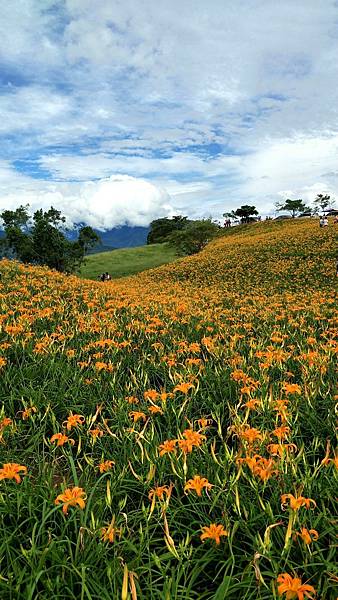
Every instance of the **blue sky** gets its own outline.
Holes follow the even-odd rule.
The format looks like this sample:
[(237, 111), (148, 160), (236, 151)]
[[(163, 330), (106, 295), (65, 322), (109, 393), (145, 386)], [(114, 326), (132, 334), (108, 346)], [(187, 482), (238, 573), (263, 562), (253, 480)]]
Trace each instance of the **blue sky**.
[(182, 213), (194, 217), (212, 216), (216, 218), (243, 203), (255, 204), (262, 214), (273, 214), (275, 203), (285, 197), (303, 198), (309, 204), (319, 192), (338, 193), (338, 4), (333, 0), (286, 0), (282, 3), (272, 0), (170, 0), (77, 0), (19, 0), (10, 3), (0, 0), (0, 129), (1, 143), (0, 170), (0, 208), (14, 208), (20, 203), (30, 203), (33, 208), (54, 206), (66, 213), (69, 223), (85, 220), (95, 227), (108, 228), (125, 223), (145, 225), (158, 216)]

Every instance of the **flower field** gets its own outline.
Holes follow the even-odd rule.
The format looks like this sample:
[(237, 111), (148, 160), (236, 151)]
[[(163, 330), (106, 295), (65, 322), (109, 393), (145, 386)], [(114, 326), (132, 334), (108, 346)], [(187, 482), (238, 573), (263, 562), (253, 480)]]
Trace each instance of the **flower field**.
[(231, 231), (209, 245), (202, 253), (121, 281), (96, 283), (9, 261), (0, 261), (0, 401), (0, 599), (147, 600), (338, 599), (338, 477), (337, 419), (338, 415), (337, 366), (337, 304), (335, 266), (338, 234), (333, 225), (322, 229), (310, 219), (281, 222), (256, 224)]

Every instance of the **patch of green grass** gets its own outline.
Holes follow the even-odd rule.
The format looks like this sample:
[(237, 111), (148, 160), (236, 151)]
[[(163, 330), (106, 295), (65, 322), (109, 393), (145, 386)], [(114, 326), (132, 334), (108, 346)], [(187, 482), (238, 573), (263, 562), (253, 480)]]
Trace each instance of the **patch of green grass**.
[(145, 270), (157, 267), (178, 259), (174, 249), (170, 248), (168, 244), (153, 244), (153, 245), (119, 249), (108, 252), (90, 255), (86, 257), (85, 264), (82, 266), (79, 274), (81, 278), (92, 279), (97, 280), (98, 276), (103, 272), (109, 272), (113, 279), (133, 275)]

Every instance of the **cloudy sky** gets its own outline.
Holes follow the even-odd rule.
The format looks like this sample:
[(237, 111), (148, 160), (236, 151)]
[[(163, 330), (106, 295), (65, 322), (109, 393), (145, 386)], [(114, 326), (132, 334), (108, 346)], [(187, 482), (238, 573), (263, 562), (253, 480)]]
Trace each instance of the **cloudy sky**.
[(182, 213), (194, 217), (217, 216), (244, 203), (253, 204), (264, 214), (273, 214), (275, 202), (286, 196), (311, 201), (319, 192), (338, 193), (338, 1), (332, 0), (142, 0), (0, 0), (0, 125), (1, 145), (0, 168), (0, 210), (28, 202), (33, 208), (52, 205), (62, 210), (71, 222), (83, 221), (102, 229), (126, 223), (144, 226), (159, 216)]

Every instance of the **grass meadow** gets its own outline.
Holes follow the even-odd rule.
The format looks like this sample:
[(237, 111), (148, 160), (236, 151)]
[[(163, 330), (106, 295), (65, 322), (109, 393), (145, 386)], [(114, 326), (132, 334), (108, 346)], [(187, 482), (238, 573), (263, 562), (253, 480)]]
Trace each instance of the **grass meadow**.
[[(335, 266), (338, 236), (333, 224), (321, 230), (313, 220), (292, 220), (281, 223), (262, 223), (240, 228), (211, 243), (201, 254), (130, 277), (103, 284), (5, 260), (1, 262), (0, 305), (0, 599), (116, 600), (236, 600), (309, 599), (335, 600), (338, 596), (337, 548), (338, 541), (337, 364), (337, 304)], [(98, 270), (111, 270), (109, 263)]]
[(138, 247), (118, 249), (111, 251), (89, 255), (85, 258), (85, 262), (81, 268), (80, 273), (80, 277), (90, 279), (97, 280), (99, 275), (103, 272), (108, 271), (113, 279), (124, 277), (136, 274), (141, 271), (154, 268), (173, 261), (177, 258), (175, 250), (167, 244), (153, 244)]

